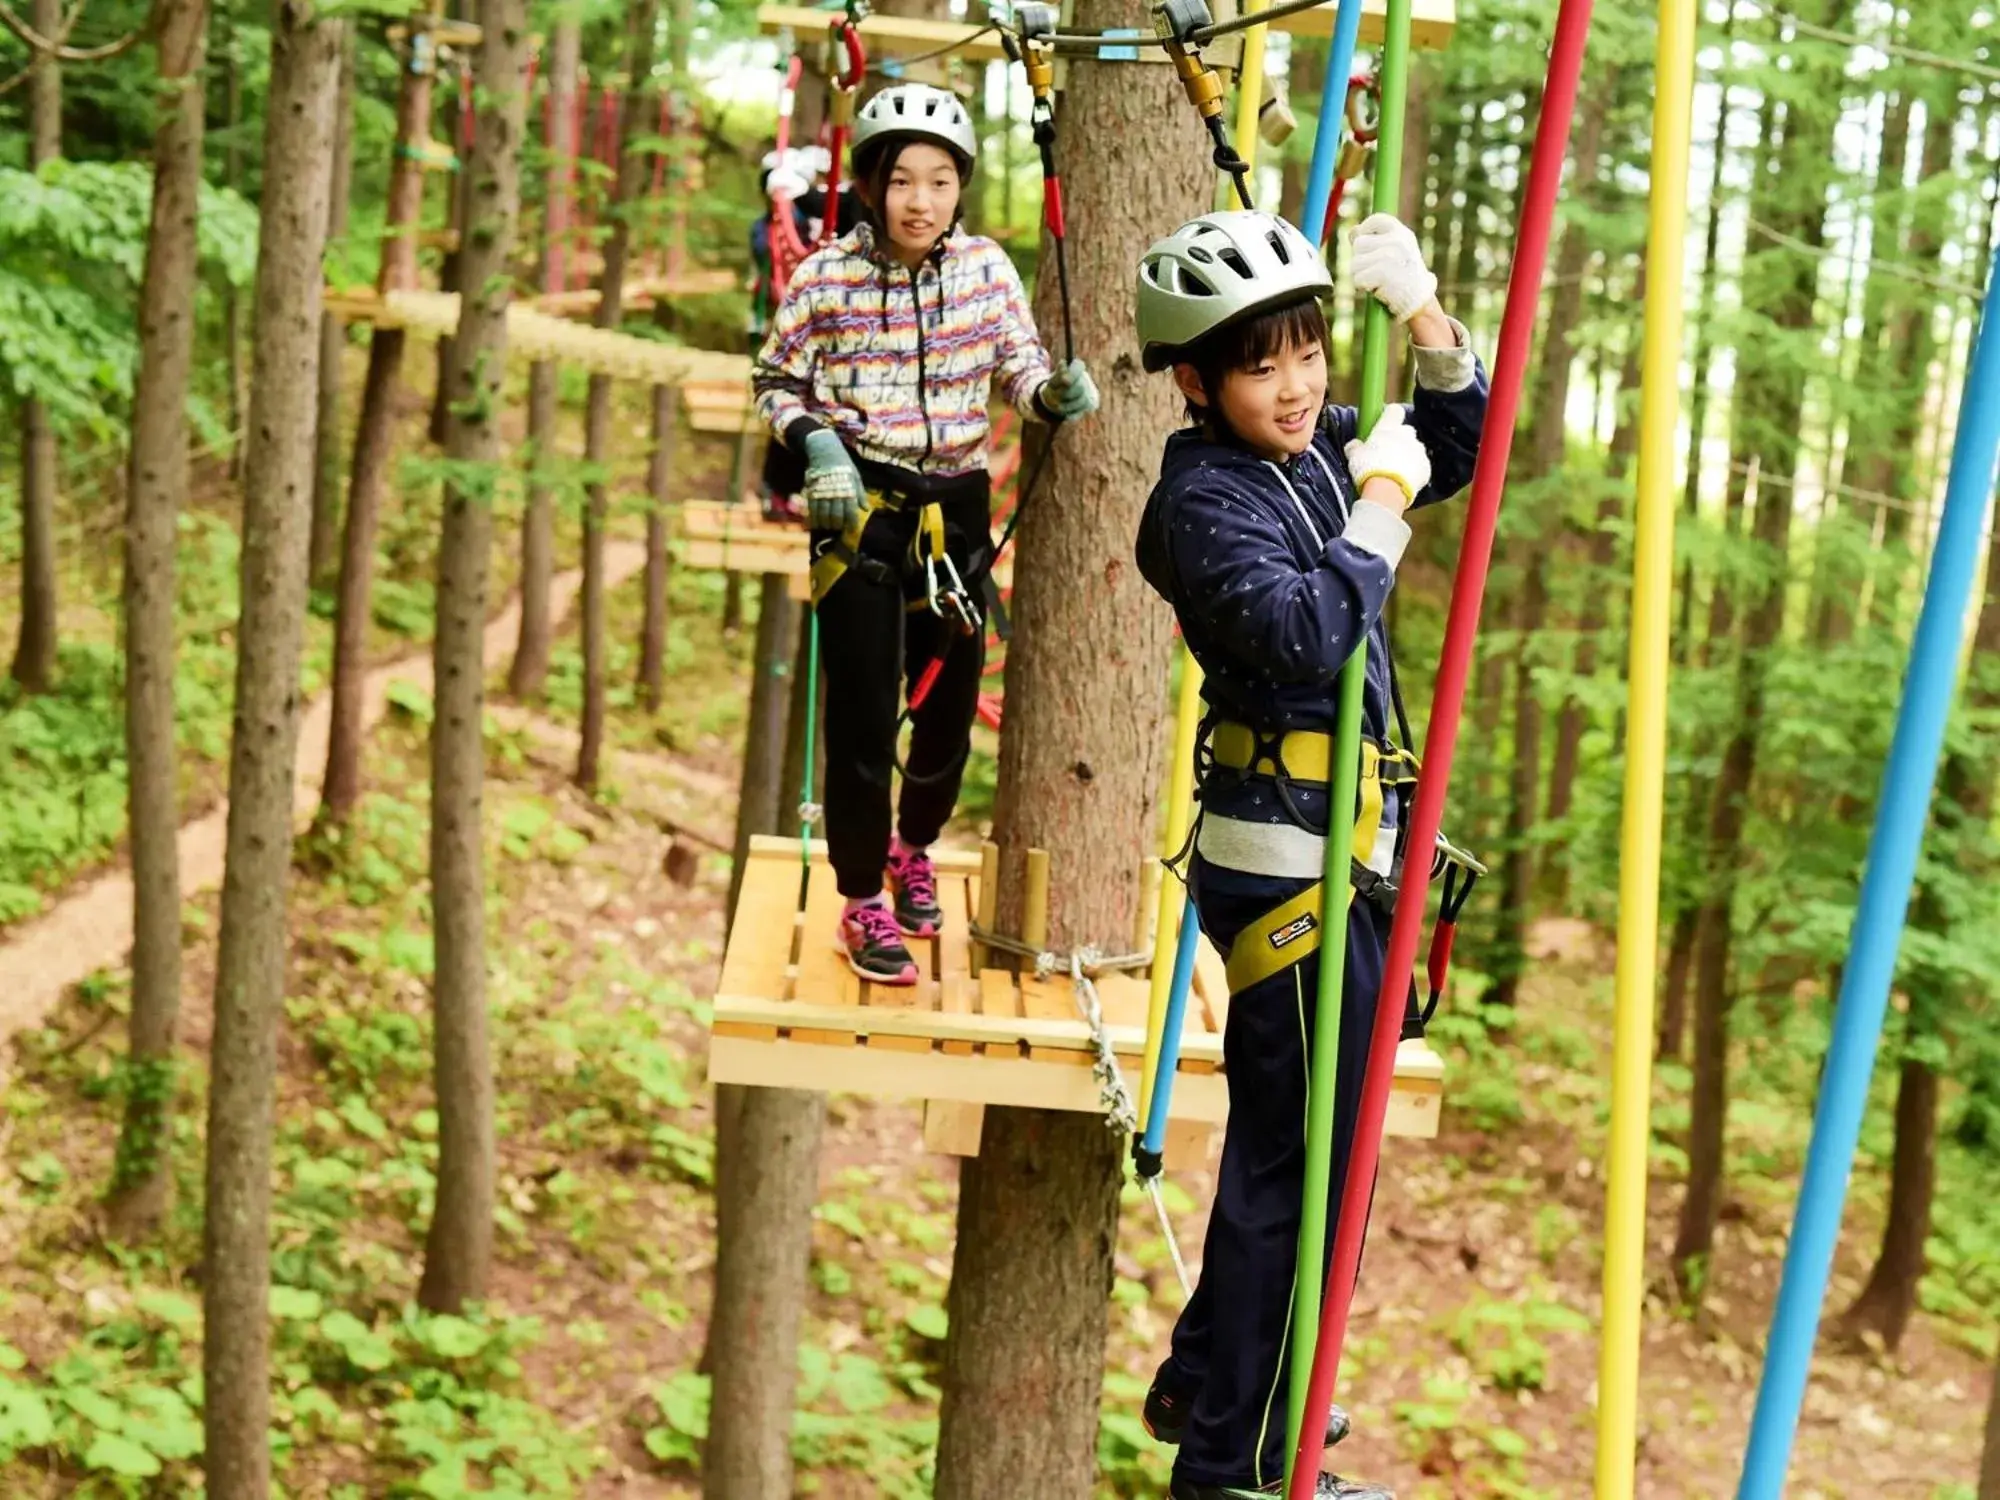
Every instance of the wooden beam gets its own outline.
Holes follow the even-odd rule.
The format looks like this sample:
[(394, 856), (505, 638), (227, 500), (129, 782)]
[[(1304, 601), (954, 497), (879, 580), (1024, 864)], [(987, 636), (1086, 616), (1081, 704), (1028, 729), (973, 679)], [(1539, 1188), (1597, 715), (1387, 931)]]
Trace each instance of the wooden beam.
[[(861, 23), (860, 32), (872, 56), (908, 56), (962, 43), (951, 55), (981, 62), (1006, 58), (997, 34), (966, 23), (873, 14)], [(837, 13), (803, 5), (765, 4), (758, 8), (759, 29), (767, 35), (787, 31), (816, 45)], [(1456, 0), (1412, 0), (1411, 44), (1418, 50), (1441, 50), (1448, 45), (1456, 24)], [(1293, 35), (1320, 38), (1331, 37), (1337, 7), (1333, 0), (1312, 10), (1281, 18), (1272, 27)], [(1361, 46), (1374, 46), (1382, 42), (1387, 0), (1364, 0), (1360, 32)], [(1219, 65), (1233, 65), (1238, 45), (1233, 37), (1220, 39), (1204, 51)], [(1211, 0), (1216, 20), (1228, 20), (1238, 14), (1237, 0)]]

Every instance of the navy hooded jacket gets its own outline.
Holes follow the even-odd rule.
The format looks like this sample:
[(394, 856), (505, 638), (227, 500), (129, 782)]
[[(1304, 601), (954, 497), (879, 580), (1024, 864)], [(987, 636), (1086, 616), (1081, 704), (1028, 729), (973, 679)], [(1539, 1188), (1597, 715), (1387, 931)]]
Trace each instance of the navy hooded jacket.
[[(1218, 716), (1271, 732), (1335, 729), (1338, 676), (1365, 632), (1369, 645), (1362, 732), (1379, 743), (1390, 737), (1390, 645), (1381, 614), (1395, 577), (1391, 561), (1342, 538), (1356, 493), (1343, 448), (1357, 435), (1358, 413), (1351, 407), (1328, 406), (1307, 452), (1283, 462), (1263, 459), (1240, 444), (1190, 428), (1167, 439), (1159, 481), (1147, 501), (1136, 545), (1137, 564), (1150, 584), (1173, 606), (1186, 644), (1204, 674), (1203, 697)], [(1470, 483), (1487, 405), (1487, 376), (1474, 360), (1470, 383), (1453, 392), (1425, 388), (1419, 350), (1419, 385), (1406, 419), (1432, 459), (1432, 480), (1414, 501), (1418, 507), (1448, 499)], [(1234, 816), (1271, 816), (1269, 806), (1226, 808), (1205, 797), (1209, 811)], [(1395, 827), (1397, 811), (1391, 798), (1383, 824)], [(1308, 810), (1323, 827), (1323, 809)]]

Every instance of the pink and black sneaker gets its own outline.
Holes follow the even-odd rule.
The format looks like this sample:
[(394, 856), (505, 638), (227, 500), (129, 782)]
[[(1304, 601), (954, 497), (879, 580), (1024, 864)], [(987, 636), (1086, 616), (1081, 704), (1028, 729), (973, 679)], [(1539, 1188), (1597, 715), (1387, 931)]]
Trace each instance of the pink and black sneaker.
[(902, 939), (896, 916), (878, 900), (846, 910), (841, 920), (840, 941), (850, 967), (863, 979), (885, 985), (914, 986), (920, 977), (917, 967)]
[(888, 883), (894, 898), (894, 915), (903, 935), (922, 938), (935, 937), (941, 929), (943, 914), (939, 904), (936, 872), (926, 850), (904, 847), (900, 842), (891, 847), (886, 869)]

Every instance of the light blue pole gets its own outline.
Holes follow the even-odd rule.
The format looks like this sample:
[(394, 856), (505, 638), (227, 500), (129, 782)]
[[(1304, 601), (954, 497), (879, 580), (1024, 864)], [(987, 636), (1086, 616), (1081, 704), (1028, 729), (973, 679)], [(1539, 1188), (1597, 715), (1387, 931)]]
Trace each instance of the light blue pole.
[(1781, 1500), (1846, 1193), (1958, 672), (1965, 623), (2000, 444), (2000, 341), (1992, 297), (2000, 266), (1997, 254), (1965, 384), (1945, 503), (1877, 812), (1801, 1192), (1789, 1245), (1738, 1496), (1740, 1500)]
[(1343, 133), (1342, 118), (1358, 40), (1363, 0), (1341, 0), (1336, 17), (1322, 89), (1319, 119), (1299, 223), (1307, 238), (1317, 243), (1328, 210)]
[(1200, 933), (1198, 917), (1191, 891), (1182, 916), (1158, 1059), (1138, 1159), (1142, 1176), (1156, 1175), (1163, 1157), (1165, 1134), (1174, 1079), (1180, 1053), (1185, 1009), (1191, 986)]

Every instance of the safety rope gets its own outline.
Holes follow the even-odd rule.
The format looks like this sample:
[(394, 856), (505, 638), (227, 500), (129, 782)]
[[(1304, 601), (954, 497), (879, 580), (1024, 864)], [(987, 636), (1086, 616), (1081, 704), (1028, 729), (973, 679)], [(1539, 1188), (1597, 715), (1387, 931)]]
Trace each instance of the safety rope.
[[(1094, 1074), (1107, 1127), (1121, 1135), (1121, 1146), (1138, 1135), (1137, 1109), (1112, 1046), (1095, 977), (1108, 973), (1142, 969), (1152, 962), (1150, 951), (1105, 956), (1089, 944), (1067, 953), (1037, 948), (1004, 934), (994, 933), (976, 922), (969, 925), (973, 940), (989, 949), (1031, 960), (1037, 977), (1045, 980), (1063, 973), (1070, 979), (1073, 1002), (1091, 1035)], [(1152, 1204), (1185, 1299), (1192, 1297), (1194, 1289), (1166, 1206), (1161, 1178), (1157, 1174), (1140, 1180)]]

